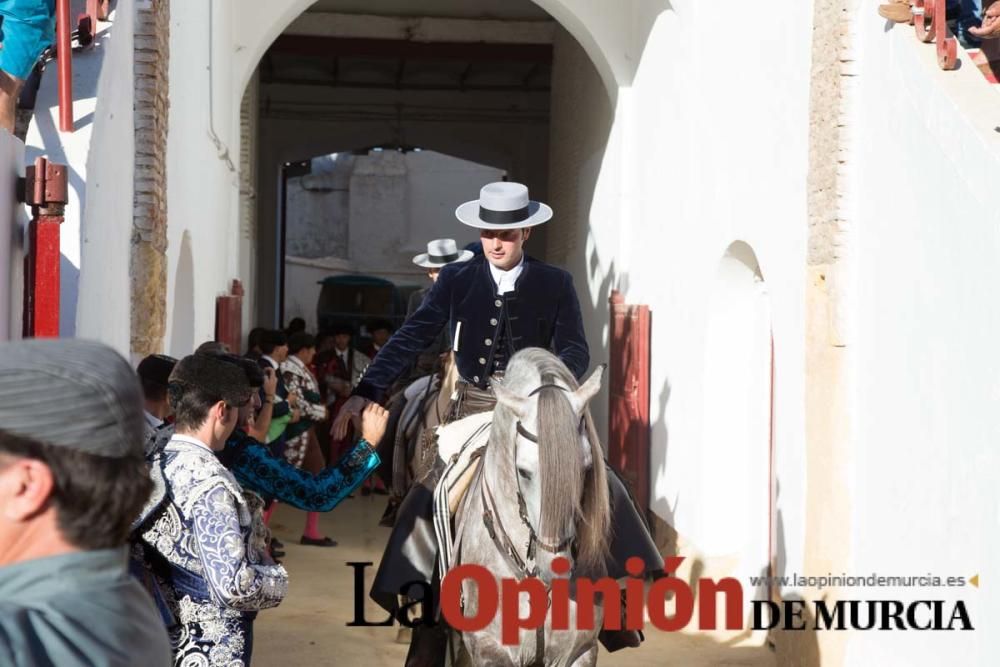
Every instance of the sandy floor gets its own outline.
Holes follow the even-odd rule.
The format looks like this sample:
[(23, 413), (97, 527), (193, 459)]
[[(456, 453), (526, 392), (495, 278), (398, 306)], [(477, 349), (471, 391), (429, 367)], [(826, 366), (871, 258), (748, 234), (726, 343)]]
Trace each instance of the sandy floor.
[[(261, 613), (255, 625), (254, 665), (258, 667), (332, 665), (356, 667), (402, 667), (407, 647), (396, 643), (397, 627), (346, 627), (354, 614), (353, 602), (354, 572), (346, 562), (372, 562), (376, 564), (367, 570), (366, 592), (388, 535), (388, 529), (376, 526), (386, 504), (383, 496), (358, 497), (346, 501), (334, 511), (321, 517), (321, 526), (325, 533), (340, 543), (336, 548), (302, 547), (298, 543), (306, 514), (285, 506), (279, 507), (272, 520), (275, 535), (285, 543), (287, 555), (283, 560), (291, 575), (290, 593), (281, 606)], [(641, 647), (610, 654), (602, 653), (599, 664), (603, 666), (675, 666), (679, 667), (718, 666), (771, 667), (774, 663), (773, 653), (763, 648), (733, 648), (718, 644), (707, 638), (651, 630)], [(385, 613), (365, 597), (368, 619), (382, 619)]]

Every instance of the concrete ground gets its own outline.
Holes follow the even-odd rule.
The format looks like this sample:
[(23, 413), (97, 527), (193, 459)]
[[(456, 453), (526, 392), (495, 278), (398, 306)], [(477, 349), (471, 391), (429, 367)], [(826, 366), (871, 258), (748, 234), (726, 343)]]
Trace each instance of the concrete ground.
[[(352, 667), (402, 667), (407, 647), (396, 643), (397, 627), (346, 627), (354, 615), (354, 571), (345, 562), (374, 562), (366, 573), (365, 593), (377, 566), (390, 529), (377, 526), (385, 505), (385, 496), (363, 497), (359, 495), (321, 517), (321, 529), (340, 544), (334, 548), (303, 547), (298, 544), (305, 518), (305, 513), (281, 505), (272, 518), (272, 531), (286, 546), (287, 555), (283, 560), (290, 573), (290, 587), (288, 597), (277, 609), (263, 611), (256, 620), (253, 664), (257, 667), (283, 666), (344, 665)], [(702, 636), (661, 632), (650, 628), (641, 647), (610, 654), (602, 652), (599, 662), (601, 666), (660, 667), (719, 667), (724, 666), (773, 667), (774, 653), (763, 647), (729, 647)], [(381, 620), (385, 614), (365, 596), (366, 616), (369, 620)]]

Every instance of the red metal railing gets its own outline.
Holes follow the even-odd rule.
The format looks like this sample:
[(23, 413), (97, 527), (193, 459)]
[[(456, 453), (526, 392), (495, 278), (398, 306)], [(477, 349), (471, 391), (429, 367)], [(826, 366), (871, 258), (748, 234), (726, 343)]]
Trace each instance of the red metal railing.
[[(59, 121), (60, 131), (70, 133), (74, 130), (72, 82), (72, 31), (70, 21), (70, 0), (57, 0), (56, 11), (56, 48), (58, 79)], [(109, 0), (87, 0), (86, 13), (79, 15), (77, 19), (77, 41), (82, 48), (92, 44), (97, 31), (98, 20), (106, 20), (109, 12)]]
[(936, 46), (939, 65), (943, 70), (950, 70), (955, 69), (957, 62), (957, 40), (950, 32), (947, 25), (946, 12), (947, 0), (915, 0), (913, 21), (918, 39), (926, 43), (934, 42)]
[(57, 42), (58, 86), (59, 112), (59, 124), (61, 132), (73, 132), (72, 67), (71, 33), (70, 24), (70, 0), (57, 0), (56, 12), (57, 24), (56, 32)]
[(28, 229), (28, 247), (25, 259), (23, 333), (24, 337), (59, 337), (60, 287), (60, 228), (68, 199), (67, 170), (64, 165), (50, 163), (45, 157), (37, 157), (34, 165), (26, 169), (24, 200), (32, 209), (32, 217)]

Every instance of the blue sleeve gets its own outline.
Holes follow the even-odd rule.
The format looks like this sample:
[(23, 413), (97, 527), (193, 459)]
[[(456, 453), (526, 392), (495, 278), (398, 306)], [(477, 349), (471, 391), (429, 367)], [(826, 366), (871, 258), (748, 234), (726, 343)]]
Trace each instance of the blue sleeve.
[(451, 286), (455, 273), (446, 265), (420, 306), (393, 335), (366, 370), (362, 379), (352, 393), (377, 402), (394, 382), (412, 366), (417, 356), (435, 340), (450, 319)]
[(265, 497), (271, 497), (305, 511), (323, 512), (332, 510), (374, 472), (380, 463), (380, 457), (366, 441), (362, 440), (334, 465), (315, 475), (302, 470), (273, 454), (268, 447), (255, 442), (245, 446), (229, 468), (240, 484)]

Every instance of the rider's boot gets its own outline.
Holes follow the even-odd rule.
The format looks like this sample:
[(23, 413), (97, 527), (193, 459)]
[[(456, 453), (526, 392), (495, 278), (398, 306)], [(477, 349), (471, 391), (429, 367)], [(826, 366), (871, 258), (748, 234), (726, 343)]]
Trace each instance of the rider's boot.
[(412, 638), (404, 667), (444, 667), (447, 653), (448, 637), (447, 630), (444, 623), (440, 622), (432, 626), (418, 625), (413, 628)]

